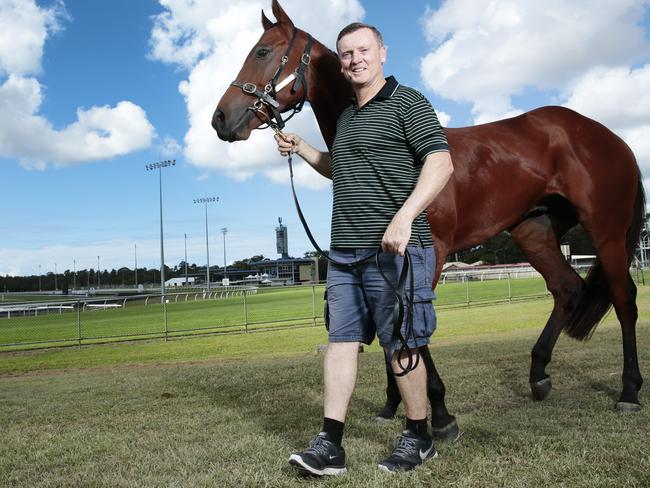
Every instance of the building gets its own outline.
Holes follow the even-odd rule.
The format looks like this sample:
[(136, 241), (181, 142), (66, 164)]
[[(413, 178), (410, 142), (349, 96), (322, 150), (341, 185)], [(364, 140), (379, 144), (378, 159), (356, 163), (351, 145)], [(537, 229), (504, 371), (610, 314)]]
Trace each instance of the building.
[(165, 286), (169, 288), (188, 286), (195, 286), (195, 277), (188, 277), (186, 282), (185, 277), (176, 277), (178, 278), (173, 278), (165, 282)]

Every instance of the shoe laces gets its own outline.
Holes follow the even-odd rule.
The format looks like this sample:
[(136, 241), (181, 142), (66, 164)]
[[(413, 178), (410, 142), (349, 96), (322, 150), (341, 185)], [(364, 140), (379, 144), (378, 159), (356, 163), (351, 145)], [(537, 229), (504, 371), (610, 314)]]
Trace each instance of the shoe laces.
[(393, 456), (401, 457), (405, 457), (410, 456), (417, 452), (418, 444), (418, 440), (419, 439), (403, 435), (398, 438), (397, 445), (393, 452)]
[(315, 455), (319, 455), (324, 456), (328, 454), (329, 450), (329, 445), (328, 447), (329, 442), (323, 436), (317, 435), (319, 436), (314, 437), (309, 446), (304, 453)]

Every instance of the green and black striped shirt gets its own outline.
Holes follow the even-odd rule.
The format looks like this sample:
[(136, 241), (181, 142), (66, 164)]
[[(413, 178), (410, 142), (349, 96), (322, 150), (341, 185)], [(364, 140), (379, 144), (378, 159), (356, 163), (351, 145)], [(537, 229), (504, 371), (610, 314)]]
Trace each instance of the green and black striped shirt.
[[(377, 95), (363, 107), (357, 108), (356, 103), (345, 109), (338, 120), (336, 134), (332, 149), (333, 205), (331, 239), (331, 247), (350, 248), (373, 248), (379, 246), (385, 231), (394, 216), (415, 188), (424, 159), (433, 152), (448, 151), (447, 139), (433, 108), (426, 98), (417, 90), (401, 85), (391, 76)], [(413, 223), (410, 244), (432, 246), (432, 241), (425, 211)]]

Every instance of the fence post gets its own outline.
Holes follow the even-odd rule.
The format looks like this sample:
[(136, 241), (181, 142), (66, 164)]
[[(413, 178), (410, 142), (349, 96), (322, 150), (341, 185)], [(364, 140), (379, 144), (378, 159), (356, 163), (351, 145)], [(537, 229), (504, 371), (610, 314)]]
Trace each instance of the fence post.
[(315, 327), (316, 325), (316, 297), (315, 286), (316, 285), (312, 284), (312, 307), (313, 323)]
[(470, 304), (470, 297), (469, 280), (466, 274), (464, 277), (466, 284), (466, 303), (468, 307)]
[(163, 308), (164, 324), (164, 331), (165, 341), (169, 340), (168, 339), (168, 330), (167, 309), (167, 304), (166, 295), (162, 295)]
[(81, 311), (81, 304), (79, 300), (77, 300), (77, 335), (78, 347), (81, 348), (81, 317), (80, 319)]
[(243, 289), (243, 299), (244, 313), (245, 331), (247, 334), (248, 330), (248, 320), (247, 299), (247, 290)]
[(511, 281), (510, 272), (507, 273), (508, 289), (508, 301), (511, 302), (512, 300)]

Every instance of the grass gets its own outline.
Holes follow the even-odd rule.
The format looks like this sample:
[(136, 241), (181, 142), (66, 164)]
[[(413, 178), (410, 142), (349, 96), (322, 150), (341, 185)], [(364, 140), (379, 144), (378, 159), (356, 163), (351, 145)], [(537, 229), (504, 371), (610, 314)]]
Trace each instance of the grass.
[[(574, 487), (649, 486), (650, 458), (646, 447), (650, 432), (650, 411), (646, 408), (636, 415), (621, 416), (612, 410), (620, 387), (621, 353), (620, 329), (611, 313), (590, 341), (584, 344), (561, 337), (549, 369), (555, 387), (545, 402), (532, 402), (527, 383), (529, 352), (551, 308), (551, 300), (441, 310), (433, 348), (434, 358), (448, 389), (448, 406), (457, 417), (464, 434), (458, 443), (438, 445), (441, 456), (415, 472), (391, 477), (376, 470), (376, 462), (387, 454), (389, 444), (401, 428), (403, 417), (382, 426), (370, 421), (383, 402), (384, 377), (382, 355), (374, 345), (360, 356), (360, 372), (347, 423), (345, 441), (350, 472), (342, 478), (321, 481), (299, 478), (285, 463), (292, 449), (302, 448), (319, 427), (322, 401), (322, 357), (313, 353), (315, 345), (327, 341), (321, 327), (262, 333), (106, 345), (0, 354), (0, 486), (56, 487), (79, 486), (136, 487), (162, 486), (291, 487), (298, 486), (395, 487), (430, 486), (487, 487), (569, 486)], [(638, 344), (642, 372), (650, 370), (650, 289), (640, 288)]]
[[(265, 328), (271, 325), (276, 327), (322, 323), (324, 285), (283, 288), (262, 288), (257, 293), (210, 300), (194, 300), (200, 293), (185, 295), (171, 295), (167, 310), (167, 332), (171, 335), (206, 332), (232, 332)], [(96, 342), (103, 339), (163, 336), (165, 332), (164, 314), (159, 299), (152, 298), (145, 307), (144, 300), (127, 300), (125, 308), (87, 311), (67, 310), (41, 313), (37, 316), (13, 316), (9, 318), (0, 318), (0, 349), (10, 350), (22, 347), (46, 346)], [(515, 280), (474, 281), (463, 283), (450, 283), (438, 286), (436, 306), (441, 309), (448, 306), (463, 306), (476, 303), (544, 296), (546, 289), (542, 278), (523, 278)]]

